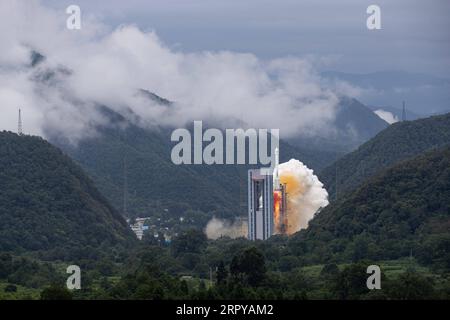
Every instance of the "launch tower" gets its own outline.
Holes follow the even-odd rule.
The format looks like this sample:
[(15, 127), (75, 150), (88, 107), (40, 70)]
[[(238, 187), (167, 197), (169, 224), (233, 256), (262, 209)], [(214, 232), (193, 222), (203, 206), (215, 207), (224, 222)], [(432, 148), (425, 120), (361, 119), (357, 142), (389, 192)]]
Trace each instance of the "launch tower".
[(267, 240), (273, 233), (274, 228), (273, 211), (273, 180), (271, 174), (262, 175), (260, 169), (253, 169), (248, 171), (248, 236), (249, 240)]
[(287, 198), (286, 185), (281, 183), (278, 170), (279, 162), (279, 151), (277, 147), (275, 150), (275, 167), (273, 175), (267, 174), (261, 174), (261, 169), (253, 169), (248, 171), (248, 236), (249, 240), (263, 240), (267, 239), (274, 234), (285, 234), (287, 231)]

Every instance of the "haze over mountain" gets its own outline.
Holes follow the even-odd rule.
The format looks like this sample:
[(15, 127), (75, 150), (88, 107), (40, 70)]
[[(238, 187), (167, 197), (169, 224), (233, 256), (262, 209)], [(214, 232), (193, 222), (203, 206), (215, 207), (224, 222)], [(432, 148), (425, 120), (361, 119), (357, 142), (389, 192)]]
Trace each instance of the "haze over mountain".
[[(189, 209), (199, 209), (222, 216), (237, 216), (244, 212), (246, 171), (249, 167), (231, 168), (224, 166), (208, 166), (201, 168), (194, 166), (175, 166), (171, 161), (170, 152), (173, 145), (170, 141), (170, 133), (177, 127), (163, 119), (171, 119), (186, 106), (182, 101), (175, 102), (143, 88), (136, 88), (132, 95), (134, 104), (109, 105), (90, 100), (82, 100), (69, 89), (75, 72), (61, 65), (55, 66), (44, 55), (31, 50), (29, 66), (25, 70), (30, 73), (32, 83), (39, 91), (59, 96), (61, 106), (52, 107), (47, 121), (41, 129), (46, 137), (73, 157), (93, 178), (100, 190), (117, 209), (128, 215), (147, 215), (170, 207), (179, 214)], [(334, 115), (325, 117), (316, 128), (314, 122), (310, 123), (314, 128), (289, 140), (289, 144), (281, 142), (281, 160), (293, 158), (299, 159), (311, 168), (318, 170), (328, 165), (344, 152), (354, 148), (388, 125), (355, 99), (340, 97), (337, 104), (332, 106)], [(224, 129), (229, 126), (249, 128), (249, 124), (235, 115), (207, 115), (204, 127), (213, 126)], [(290, 130), (288, 125), (280, 129), (281, 135)], [(76, 115), (74, 121), (68, 119), (68, 115)], [(128, 191), (124, 190), (126, 175)], [(48, 103), (41, 100), (46, 109)], [(181, 125), (189, 127), (192, 123)], [(125, 176), (125, 164), (128, 170)]]
[[(357, 88), (361, 88), (359, 98), (367, 105), (383, 106), (402, 109), (402, 101), (406, 101), (407, 109), (420, 115), (431, 115), (449, 112), (450, 90), (450, 78), (438, 77), (422, 73), (417, 73), (402, 71), (384, 71), (362, 74), (329, 71), (320, 73), (328, 81), (343, 81)], [(407, 120), (415, 119), (412, 117)]]
[[(169, 46), (154, 32), (143, 31), (135, 25), (122, 25), (108, 30), (98, 19), (88, 20), (75, 36), (66, 30), (66, 19), (61, 19), (59, 11), (36, 1), (4, 0), (1, 12), (22, 12), (13, 18), (4, 13), (0, 19), (12, 32), (5, 35), (4, 50), (0, 51), (0, 82), (2, 86), (0, 97), (3, 113), (0, 123), (2, 129), (15, 130), (18, 105), (24, 110), (25, 132), (44, 136), (49, 132), (67, 138), (73, 143), (96, 135), (96, 128), (110, 121), (94, 106), (104, 105), (142, 128), (167, 127), (183, 127), (195, 120), (202, 120), (208, 123), (220, 123), (223, 127), (235, 125), (235, 118), (253, 128), (279, 129), (282, 139), (306, 138), (306, 145), (316, 136), (326, 142), (322, 145), (330, 144), (329, 140), (349, 140), (349, 146), (328, 146), (329, 149), (349, 150), (372, 135), (375, 119), (364, 119), (363, 124), (368, 127), (368, 132), (361, 131), (353, 119), (342, 121), (342, 114), (349, 114), (341, 107), (342, 97), (353, 96), (358, 90), (337, 80), (331, 84), (326, 82), (317, 70), (320, 62), (310, 57), (287, 56), (264, 60), (251, 53), (224, 51), (202, 51), (186, 53)], [(140, 89), (144, 89), (173, 102), (169, 107), (136, 92)], [(54, 35), (50, 40), (48, 34)]]
[(291, 144), (314, 150), (325, 150), (331, 152), (349, 152), (368, 140), (387, 127), (388, 123), (380, 118), (370, 109), (354, 98), (342, 97), (336, 107), (336, 114), (335, 119), (329, 129), (313, 133), (310, 137), (305, 135), (287, 139)]
[[(182, 127), (198, 119), (209, 123), (216, 121), (226, 126), (229, 119), (238, 119), (254, 128), (280, 129), (283, 139), (292, 136), (332, 130), (336, 107), (342, 92), (332, 87), (323, 86), (313, 59), (288, 56), (264, 61), (251, 53), (224, 51), (183, 52), (169, 46), (153, 31), (143, 31), (134, 24), (123, 24), (112, 29), (105, 27), (101, 21), (93, 17), (75, 34), (67, 31), (65, 15), (56, 10), (37, 1), (5, 0), (0, 5), (1, 30), (12, 30), (4, 35), (3, 48), (0, 52), (0, 82), (2, 86), (0, 97), (3, 115), (0, 119), (0, 128), (14, 131), (17, 118), (17, 107), (21, 106), (26, 116), (26, 132), (41, 135), (50, 130), (68, 138), (75, 143), (84, 138), (96, 135), (95, 128), (109, 120), (96, 110), (95, 105), (104, 105), (127, 118), (132, 110), (134, 124), (144, 128), (159, 126)], [(169, 108), (135, 93), (140, 89), (145, 89), (173, 102)], [(14, 17), (3, 13), (14, 12)]]
[[(102, 192), (118, 210), (124, 211), (124, 191), (127, 198), (127, 214), (132, 216), (147, 215), (169, 209), (170, 214), (181, 215), (188, 209), (201, 210), (209, 213), (209, 218), (213, 215), (231, 217), (245, 214), (247, 171), (252, 165), (175, 165), (171, 159), (171, 150), (176, 143), (169, 141), (173, 128), (143, 129), (128, 121), (123, 117), (102, 106), (103, 113), (111, 119), (109, 123), (97, 128), (99, 134), (92, 138), (83, 139), (76, 146), (57, 136), (50, 136), (50, 140), (64, 150), (88, 172)], [(311, 168), (318, 170), (334, 161), (335, 153), (316, 151), (305, 148), (294, 147), (280, 140), (281, 161), (286, 161), (292, 158), (300, 159)], [(152, 93), (150, 97), (159, 101), (168, 101)], [(125, 192), (125, 173), (127, 177), (127, 187)], [(206, 123), (203, 129), (208, 129)]]

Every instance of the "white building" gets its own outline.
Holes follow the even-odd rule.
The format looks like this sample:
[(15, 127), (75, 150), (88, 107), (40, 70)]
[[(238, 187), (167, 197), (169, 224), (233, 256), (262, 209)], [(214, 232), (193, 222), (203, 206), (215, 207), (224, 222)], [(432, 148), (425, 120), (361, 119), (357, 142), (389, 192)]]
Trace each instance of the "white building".
[[(146, 217), (144, 218), (136, 218), (134, 224), (130, 224), (130, 226), (131, 230), (135, 233), (136, 237), (140, 240), (142, 240), (144, 232), (144, 231), (148, 229), (148, 227), (146, 226), (144, 226), (145, 221), (150, 218)], [(129, 222), (129, 220), (126, 221)]]

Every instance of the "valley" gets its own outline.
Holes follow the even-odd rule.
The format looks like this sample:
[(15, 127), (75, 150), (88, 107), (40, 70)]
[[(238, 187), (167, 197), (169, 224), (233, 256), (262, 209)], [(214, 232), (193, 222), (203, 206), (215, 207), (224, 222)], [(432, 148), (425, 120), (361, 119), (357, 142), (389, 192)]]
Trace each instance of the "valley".
[[(450, 155), (447, 142), (448, 115), (392, 125), (345, 157), (354, 157), (364, 153), (374, 159), (381, 159), (374, 152), (390, 149), (377, 147), (395, 143), (391, 136), (402, 138), (402, 130), (408, 130), (408, 137), (418, 130), (414, 145), (402, 142), (403, 154), (387, 153), (391, 162), (373, 161), (375, 174), (360, 177), (362, 183), (342, 192), (340, 197), (313, 218), (308, 229), (299, 232), (290, 237), (274, 236), (266, 241), (251, 242), (243, 238), (208, 240), (202, 230), (212, 211), (197, 211), (193, 209), (162, 205), (159, 216), (156, 209), (149, 217), (153, 230), (138, 241), (125, 224), (125, 219), (111, 207), (112, 217), (118, 221), (102, 223), (119, 229), (110, 231), (111, 244), (93, 241), (90, 235), (80, 238), (83, 232), (91, 232), (81, 223), (72, 237), (54, 243), (54, 248), (44, 245), (29, 247), (24, 240), (33, 236), (41, 237), (41, 233), (30, 233), (14, 246), (4, 248), (11, 256), (3, 254), (0, 260), (0, 281), (3, 285), (3, 296), (9, 299), (28, 297), (36, 299), (47, 286), (49, 274), (54, 284), (62, 280), (65, 265), (82, 262), (83, 289), (72, 294), (75, 299), (103, 298), (118, 299), (203, 297), (218, 298), (252, 297), (293, 299), (392, 298), (408, 293), (409, 288), (401, 285), (412, 281), (422, 288), (420, 292), (434, 298), (445, 298), (448, 291), (448, 215), (448, 193), (437, 190), (447, 190)], [(11, 157), (23, 144), (22, 159), (40, 157), (39, 148), (54, 148), (39, 138), (3, 133), (3, 164), (10, 180), (21, 162), (12, 166)], [(348, 274), (357, 277), (364, 264), (380, 264), (387, 288), (381, 295), (349, 287), (345, 294), (332, 288)], [(64, 195), (59, 191), (72, 185), (57, 182), (65, 177), (59, 164), (58, 175), (54, 176), (40, 169), (34, 173), (46, 179), (47, 193), (36, 194), (41, 199), (55, 199)], [(35, 231), (48, 226), (31, 216), (24, 216), (19, 225), (32, 223)], [(79, 168), (55, 148), (55, 155), (42, 160), (62, 158), (76, 175)], [(89, 251), (76, 251), (71, 244), (82, 239), (88, 241)], [(2, 244), (13, 243), (10, 223), (9, 233), (1, 232)], [(84, 184), (91, 195), (102, 198), (88, 179)], [(17, 265), (31, 273), (29, 278), (17, 275)], [(158, 228), (158, 223), (172, 231), (169, 239)], [(5, 203), (12, 201), (13, 193), (2, 193)], [(282, 293), (277, 288), (288, 279), (292, 279)], [(259, 264), (262, 268), (248, 269), (244, 262), (248, 260), (252, 265)], [(11, 219), (3, 209), (2, 227)], [(51, 294), (66, 294), (55, 286)], [(17, 175), (17, 179), (30, 178), (34, 175)], [(211, 173), (220, 169), (211, 167), (204, 173)], [(218, 179), (223, 189), (225, 180)], [(115, 241), (113, 234), (122, 234)], [(132, 130), (125, 135), (132, 138)], [(348, 165), (355, 160), (345, 160)]]

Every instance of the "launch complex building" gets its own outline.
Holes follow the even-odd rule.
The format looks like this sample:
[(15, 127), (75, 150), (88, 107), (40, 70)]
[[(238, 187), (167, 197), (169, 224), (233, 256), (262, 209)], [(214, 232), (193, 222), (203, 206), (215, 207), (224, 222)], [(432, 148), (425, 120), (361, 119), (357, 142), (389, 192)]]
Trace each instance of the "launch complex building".
[(285, 234), (287, 229), (287, 198), (286, 185), (280, 183), (279, 172), (279, 151), (277, 147), (275, 150), (275, 168), (273, 174), (262, 174), (260, 169), (252, 169), (248, 171), (248, 240), (265, 240), (274, 234)]

